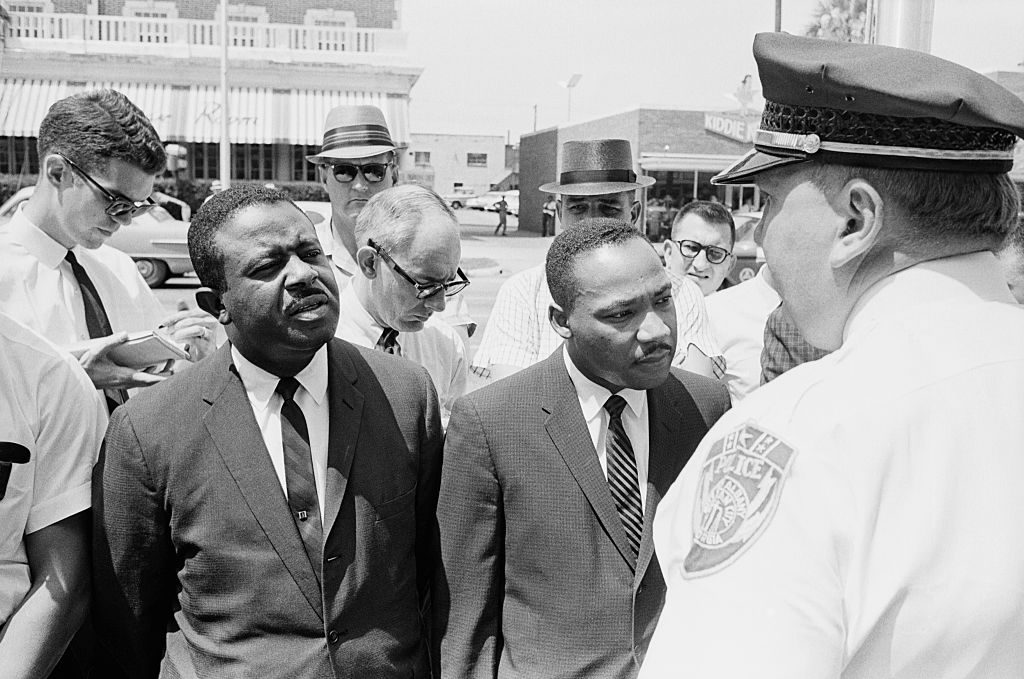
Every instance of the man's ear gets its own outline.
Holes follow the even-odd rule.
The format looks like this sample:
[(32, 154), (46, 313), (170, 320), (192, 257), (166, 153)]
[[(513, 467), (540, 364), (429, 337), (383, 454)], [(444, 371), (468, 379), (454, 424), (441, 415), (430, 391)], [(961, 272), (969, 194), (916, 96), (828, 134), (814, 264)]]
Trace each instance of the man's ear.
[(671, 255), (672, 257), (673, 244), (671, 240), (666, 240), (662, 242), (663, 254), (662, 259), (666, 266), (668, 265)]
[(642, 206), (640, 201), (634, 201), (631, 208), (631, 223), (639, 227), (639, 221), (641, 213)]
[(869, 252), (880, 239), (884, 220), (884, 201), (876, 189), (867, 181), (857, 178), (849, 181), (833, 199), (833, 207), (843, 220), (842, 229), (836, 236), (829, 255), (829, 263), (833, 269), (839, 269), (859, 259)]
[(48, 182), (56, 188), (59, 188), (62, 180), (70, 179), (70, 169), (58, 154), (48, 154), (43, 161), (43, 174)]
[(549, 321), (552, 327), (559, 336), (566, 340), (572, 337), (572, 332), (568, 324), (568, 313), (562, 309), (559, 305), (553, 303), (549, 306), (548, 313)]
[(374, 249), (367, 245), (363, 245), (357, 249), (355, 259), (358, 266), (363, 275), (368, 279), (376, 278), (379, 272), (379, 268), (378, 263), (380, 259)]
[(207, 287), (201, 287), (195, 292), (195, 297), (198, 307), (216, 318), (220, 324), (227, 325), (231, 322), (230, 315), (223, 303), (220, 294)]

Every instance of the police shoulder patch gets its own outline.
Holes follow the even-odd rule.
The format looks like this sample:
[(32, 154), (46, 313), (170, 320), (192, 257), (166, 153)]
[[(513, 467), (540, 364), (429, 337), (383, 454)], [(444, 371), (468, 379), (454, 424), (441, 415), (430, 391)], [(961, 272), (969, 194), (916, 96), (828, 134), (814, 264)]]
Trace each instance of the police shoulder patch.
[(685, 578), (695, 578), (715, 573), (735, 561), (765, 530), (778, 504), (784, 482), (796, 452), (793, 448), (754, 422), (746, 422), (713, 444), (702, 467), (693, 515), (693, 543), (683, 565)]

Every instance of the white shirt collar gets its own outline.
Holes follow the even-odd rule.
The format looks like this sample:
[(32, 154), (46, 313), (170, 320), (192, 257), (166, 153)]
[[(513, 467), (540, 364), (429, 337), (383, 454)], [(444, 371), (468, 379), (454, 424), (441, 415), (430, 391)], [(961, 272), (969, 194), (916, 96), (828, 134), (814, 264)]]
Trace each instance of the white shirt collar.
[(364, 307), (356, 294), (354, 285), (349, 285), (339, 293), (339, 306), (346, 324), (357, 329), (367, 337), (372, 343), (376, 343), (384, 331), (384, 327), (379, 324)]
[[(249, 361), (232, 344), (231, 349), (232, 359), (246, 389), (251, 395), (256, 404), (265, 409), (273, 395), (281, 378), (266, 371)], [(326, 344), (316, 352), (311, 360), (295, 377), (300, 384), (310, 395), (318, 406), (324, 402), (328, 385), (328, 365), (327, 348)]]
[(56, 269), (65, 259), (68, 249), (52, 238), (31, 221), (24, 213), (24, 205), (21, 205), (16, 211), (9, 223), (8, 227), (26, 249), (31, 254), (50, 269)]
[[(570, 378), (576, 390), (577, 394), (585, 420), (589, 422), (602, 411), (607, 400), (613, 394), (608, 389), (595, 383), (584, 375), (574, 363), (564, 346), (562, 352), (563, 359)], [(639, 420), (645, 413), (647, 400), (646, 391), (624, 388), (615, 393), (625, 399), (627, 406)]]

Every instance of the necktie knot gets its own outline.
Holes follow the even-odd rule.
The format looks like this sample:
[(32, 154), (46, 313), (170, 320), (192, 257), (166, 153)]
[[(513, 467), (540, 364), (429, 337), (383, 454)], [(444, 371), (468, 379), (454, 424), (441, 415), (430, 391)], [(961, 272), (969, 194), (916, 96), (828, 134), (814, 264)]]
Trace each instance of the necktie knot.
[(376, 349), (390, 354), (401, 354), (400, 346), (397, 341), (398, 331), (392, 328), (384, 328), (382, 333), (376, 344)]
[(624, 398), (616, 394), (609, 397), (604, 406), (605, 409), (609, 414), (611, 418), (620, 418), (622, 412), (626, 406), (626, 402)]
[(73, 267), (80, 265), (77, 261), (77, 257), (72, 250), (68, 250), (66, 254), (64, 259), (70, 263)]
[(294, 396), (300, 385), (296, 378), (292, 377), (284, 377), (279, 382), (275, 390), (279, 394), (282, 396), (285, 401), (294, 401)]

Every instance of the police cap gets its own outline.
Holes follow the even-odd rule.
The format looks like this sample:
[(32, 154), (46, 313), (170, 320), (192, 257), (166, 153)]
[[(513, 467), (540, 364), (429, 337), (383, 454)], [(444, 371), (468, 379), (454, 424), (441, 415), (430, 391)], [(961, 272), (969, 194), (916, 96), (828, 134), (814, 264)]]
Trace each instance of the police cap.
[(751, 176), (771, 168), (807, 161), (859, 166), (963, 172), (1002, 173), (1010, 171), (1017, 137), (1024, 137), (1024, 101), (990, 79), (960, 65), (917, 51), (874, 45), (835, 42), (776, 33), (761, 33), (755, 37), (753, 49), (766, 101), (760, 127), (755, 136), (755, 149), (711, 180), (717, 184), (751, 183)]

